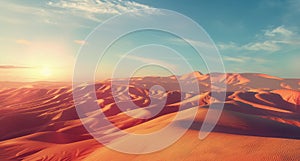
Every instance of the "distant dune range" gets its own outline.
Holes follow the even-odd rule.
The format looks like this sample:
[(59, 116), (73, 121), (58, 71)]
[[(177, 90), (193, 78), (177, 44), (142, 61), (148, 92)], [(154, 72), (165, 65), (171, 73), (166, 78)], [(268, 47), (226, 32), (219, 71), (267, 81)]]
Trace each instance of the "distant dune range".
[[(189, 83), (192, 74), (197, 77), (201, 93), (194, 93), (182, 92), (184, 98), (181, 102), (178, 82), (175, 76), (163, 77), (139, 77), (131, 78), (130, 86), (125, 85), (123, 79), (117, 80), (119, 94), (115, 100), (121, 103), (128, 101), (122, 97), (122, 92), (129, 88), (131, 98), (134, 103), (143, 108), (150, 104), (149, 89), (154, 85), (162, 85), (168, 92), (155, 91), (154, 95), (157, 99), (167, 97), (166, 105), (157, 115), (149, 119), (136, 119), (129, 116), (118, 108), (111, 92), (111, 84), (109, 80), (95, 83), (96, 94), (98, 98), (97, 102), (111, 122), (119, 128), (134, 133), (147, 133), (155, 131), (169, 124), (178, 112), (188, 113), (191, 108), (197, 108), (198, 112), (196, 118), (186, 134), (171, 146), (161, 151), (144, 155), (132, 155), (120, 153), (109, 149), (99, 143), (86, 131), (77, 115), (74, 105), (71, 86), (63, 83), (49, 83), (45, 82), (33, 83), (22, 83), (2, 82), (0, 86), (0, 160), (81, 160), (122, 161), (126, 160), (145, 161), (163, 161), (168, 160), (172, 161), (221, 160), (231, 161), (236, 160), (300, 160), (300, 79), (284, 79), (263, 74), (253, 74), (249, 73), (239, 74), (226, 74), (226, 79), (217, 79), (226, 83), (227, 87), (226, 94), (225, 106), (218, 124), (207, 138), (203, 140), (198, 139), (199, 130), (201, 126), (212, 99), (218, 100), (212, 97), (210, 91), (211, 87), (210, 82), (211, 77), (221, 78), (222, 74), (215, 74), (211, 75), (195, 72), (178, 77)], [(127, 112), (137, 116), (143, 114), (138, 110), (133, 110), (129, 106)], [(173, 128), (182, 128), (186, 120), (177, 121)], [(183, 109), (178, 108), (181, 104), (185, 104), (187, 108)], [(151, 112), (151, 108), (156, 108), (155, 105), (145, 111)], [(109, 127), (104, 127), (104, 131), (110, 131)], [(82, 100), (89, 96), (83, 95)], [(195, 107), (198, 100), (200, 105)]]

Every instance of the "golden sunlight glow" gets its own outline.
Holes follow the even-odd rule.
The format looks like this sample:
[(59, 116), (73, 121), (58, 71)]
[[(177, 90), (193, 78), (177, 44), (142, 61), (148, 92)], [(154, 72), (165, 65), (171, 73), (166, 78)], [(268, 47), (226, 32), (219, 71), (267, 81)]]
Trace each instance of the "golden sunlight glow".
[(43, 67), (40, 72), (42, 76), (48, 77), (52, 75), (52, 70), (48, 67)]

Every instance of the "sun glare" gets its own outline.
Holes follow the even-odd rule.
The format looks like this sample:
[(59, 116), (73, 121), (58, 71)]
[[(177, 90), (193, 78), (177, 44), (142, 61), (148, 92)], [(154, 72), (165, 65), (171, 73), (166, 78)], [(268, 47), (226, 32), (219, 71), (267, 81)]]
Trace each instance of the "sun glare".
[(46, 76), (44, 77), (48, 77), (52, 75), (52, 70), (48, 67), (43, 67), (41, 70), (41, 75)]

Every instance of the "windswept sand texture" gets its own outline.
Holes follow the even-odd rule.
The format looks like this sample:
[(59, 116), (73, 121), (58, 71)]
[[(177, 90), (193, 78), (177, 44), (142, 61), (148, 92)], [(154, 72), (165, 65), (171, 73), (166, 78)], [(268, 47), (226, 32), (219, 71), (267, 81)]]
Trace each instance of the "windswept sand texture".
[[(29, 161), (36, 160), (80, 160), (123, 161), (127, 160), (144, 161), (169, 161), (226, 160), (230, 161), (241, 160), (300, 160), (300, 79), (284, 79), (262, 74), (227, 74), (225, 79), (219, 79), (227, 84), (226, 98), (224, 109), (217, 125), (209, 136), (203, 140), (198, 139), (199, 131), (212, 98), (210, 92), (210, 75), (205, 75), (196, 72), (181, 76), (180, 80), (193, 81), (189, 79), (193, 73), (198, 78), (201, 94), (182, 92), (184, 100), (182, 101), (176, 77), (156, 77), (132, 78), (128, 87), (121, 78), (118, 82), (118, 94), (116, 101), (127, 104), (122, 94), (128, 88), (133, 102), (143, 108), (134, 110), (129, 107), (125, 113), (120, 110), (112, 96), (110, 81), (99, 82), (95, 84), (96, 92), (98, 98), (97, 102), (108, 118), (115, 126), (132, 133), (147, 133), (159, 130), (170, 123), (177, 113), (189, 113), (192, 108), (197, 108), (198, 112), (196, 118), (186, 134), (171, 146), (161, 151), (144, 155), (132, 155), (120, 153), (109, 149), (100, 144), (86, 131), (77, 115), (73, 102), (72, 88), (63, 84), (48, 84), (44, 82), (31, 84), (17, 83), (2, 83), (0, 90), (0, 160), (25, 160)], [(138, 117), (150, 115), (157, 106), (146, 107), (150, 104), (149, 89), (154, 85), (162, 85), (168, 92), (156, 91), (152, 94), (157, 100), (166, 98), (166, 106), (155, 116), (148, 119), (136, 119), (126, 114)], [(186, 120), (182, 119), (176, 122), (172, 128), (182, 128)], [(103, 131), (111, 135), (110, 127), (103, 127)], [(221, 78), (222, 74), (213, 74), (214, 77)], [(82, 100), (88, 99), (89, 95), (83, 95)], [(92, 113), (88, 120), (94, 122)], [(184, 103), (185, 110), (178, 108)], [(196, 106), (198, 100), (201, 107)], [(133, 142), (128, 148), (135, 146)], [(145, 142), (145, 146), (152, 144)]]

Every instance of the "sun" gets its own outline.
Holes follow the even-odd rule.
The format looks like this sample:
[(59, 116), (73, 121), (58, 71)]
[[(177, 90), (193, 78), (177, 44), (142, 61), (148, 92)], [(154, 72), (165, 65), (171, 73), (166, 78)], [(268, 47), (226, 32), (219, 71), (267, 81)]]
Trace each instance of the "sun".
[(40, 72), (42, 76), (48, 77), (52, 75), (52, 70), (48, 67), (43, 67)]

